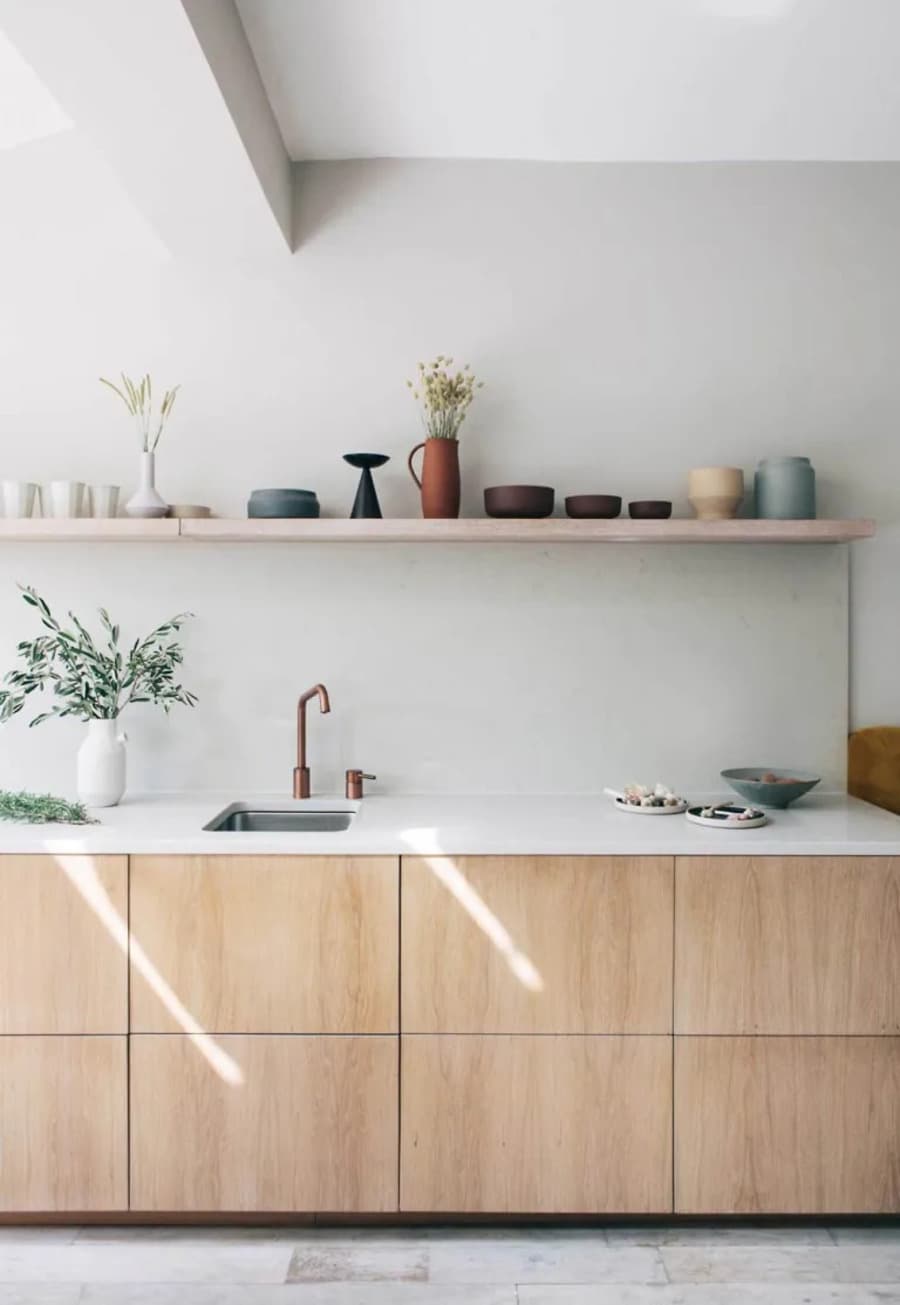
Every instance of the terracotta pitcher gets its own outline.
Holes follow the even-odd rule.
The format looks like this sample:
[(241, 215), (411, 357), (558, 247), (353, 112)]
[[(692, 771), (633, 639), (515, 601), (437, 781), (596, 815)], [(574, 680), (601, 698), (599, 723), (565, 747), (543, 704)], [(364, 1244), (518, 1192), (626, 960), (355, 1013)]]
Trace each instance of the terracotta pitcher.
[[(442, 519), (458, 518), (460, 506), (460, 479), (458, 445), (457, 439), (429, 438), (411, 449), (408, 462), (410, 472), (421, 492), (423, 518)], [(424, 449), (421, 480), (413, 467), (414, 456), (420, 449)]]

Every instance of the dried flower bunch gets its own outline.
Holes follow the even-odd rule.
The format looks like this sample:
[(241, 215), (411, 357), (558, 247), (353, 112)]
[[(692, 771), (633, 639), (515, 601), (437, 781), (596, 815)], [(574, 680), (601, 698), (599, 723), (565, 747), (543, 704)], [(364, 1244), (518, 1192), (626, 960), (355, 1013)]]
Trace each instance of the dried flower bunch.
[(154, 421), (152, 407), (152, 379), (148, 373), (137, 384), (123, 372), (121, 376), (122, 388), (104, 377), (99, 378), (101, 383), (113, 391), (122, 401), (136, 421), (142, 452), (154, 452), (158, 445), (161, 435), (171, 413), (179, 386), (165, 392), (156, 418), (155, 432), (151, 434)]
[(468, 363), (453, 375), (449, 369), (453, 363), (453, 358), (438, 355), (431, 364), (418, 363), (418, 374), (416, 382), (407, 380), (407, 384), (415, 400), (421, 403), (423, 420), (428, 437), (453, 440), (458, 439), (460, 427), (477, 390), (485, 383), (476, 381)]

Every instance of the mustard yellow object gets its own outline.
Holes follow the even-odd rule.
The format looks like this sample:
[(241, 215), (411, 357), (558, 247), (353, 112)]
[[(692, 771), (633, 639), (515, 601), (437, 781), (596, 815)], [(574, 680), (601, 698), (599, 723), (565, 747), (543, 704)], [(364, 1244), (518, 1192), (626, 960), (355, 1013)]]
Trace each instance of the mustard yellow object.
[(851, 733), (848, 742), (848, 790), (850, 794), (900, 815), (900, 727), (884, 726), (867, 728)]

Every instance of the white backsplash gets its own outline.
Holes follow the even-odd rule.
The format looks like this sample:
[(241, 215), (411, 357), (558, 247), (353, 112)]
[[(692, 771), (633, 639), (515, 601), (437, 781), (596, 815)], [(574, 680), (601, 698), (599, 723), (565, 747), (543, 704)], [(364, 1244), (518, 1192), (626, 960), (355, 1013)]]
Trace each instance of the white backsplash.
[[(295, 704), (299, 692), (321, 679), (331, 691), (332, 713), (324, 718), (310, 704), (309, 743), (314, 792), (340, 792), (345, 768), (358, 766), (379, 775), (372, 792), (597, 792), (606, 784), (662, 779), (687, 792), (717, 788), (719, 768), (731, 765), (785, 765), (820, 771), (831, 788), (844, 782), (847, 705), (847, 554), (844, 546), (364, 546), (4, 545), (0, 558), (0, 672), (12, 667), (16, 641), (36, 631), (36, 619), (15, 591), (15, 581), (33, 583), (59, 612), (70, 606), (82, 617), (104, 603), (131, 638), (183, 608), (198, 614), (186, 634), (185, 683), (201, 697), (197, 710), (174, 709), (170, 717), (140, 706), (129, 715), (129, 788), (290, 792), (295, 743)], [(81, 725), (53, 720), (29, 732), (21, 718), (0, 729), (0, 784), (72, 792)]]

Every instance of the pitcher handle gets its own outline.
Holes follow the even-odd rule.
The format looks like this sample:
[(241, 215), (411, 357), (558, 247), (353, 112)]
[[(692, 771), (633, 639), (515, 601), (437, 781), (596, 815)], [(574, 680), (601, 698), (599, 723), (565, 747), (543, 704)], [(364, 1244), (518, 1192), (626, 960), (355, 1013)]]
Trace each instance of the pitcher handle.
[(425, 448), (425, 442), (421, 442), (414, 447), (411, 451), (408, 458), (408, 466), (410, 473), (418, 488), (422, 490), (422, 483), (417, 475), (413, 466), (413, 458), (418, 451)]

